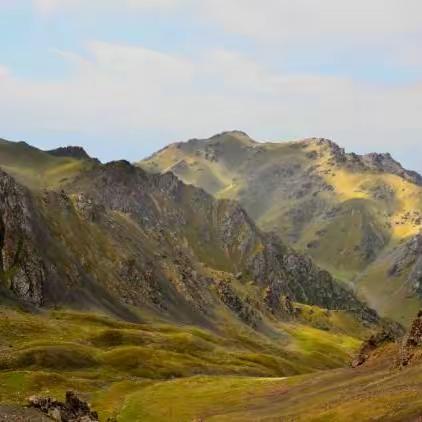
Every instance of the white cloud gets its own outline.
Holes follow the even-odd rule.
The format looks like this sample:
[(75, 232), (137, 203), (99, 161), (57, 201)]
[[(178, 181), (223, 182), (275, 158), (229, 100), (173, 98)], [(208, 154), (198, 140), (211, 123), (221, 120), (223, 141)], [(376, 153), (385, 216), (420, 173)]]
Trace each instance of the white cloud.
[(94, 12), (99, 13), (115, 10), (123, 10), (126, 8), (145, 10), (151, 9), (166, 10), (170, 10), (183, 4), (187, 4), (192, 0), (88, 0), (32, 0), (34, 7), (41, 13), (45, 15), (51, 15), (60, 12), (76, 11), (78, 13)]
[(187, 60), (141, 47), (137, 47), (105, 43), (101, 42), (93, 42), (89, 44), (89, 50), (92, 54), (93, 60), (97, 68), (114, 74), (131, 76), (136, 78), (145, 74), (161, 83), (166, 80), (173, 82), (187, 79), (190, 80), (192, 76), (192, 64)]
[(259, 0), (210, 0), (201, 2), (201, 7), (204, 14), (222, 23), (228, 31), (234, 31), (262, 39), (290, 40), (294, 38), (311, 40), (315, 37), (318, 40), (336, 35), (349, 36), (355, 40), (363, 40), (370, 41), (374, 37), (384, 38), (386, 36), (412, 32), (421, 32), (422, 14), (422, 3), (417, 0), (408, 0), (404, 2), (400, 0), (357, 0), (353, 1), (343, 0), (325, 0), (321, 1), (309, 0), (266, 0), (265, 5)]
[[(361, 42), (370, 43), (384, 43), (388, 40), (408, 34), (414, 35), (422, 33), (422, 3), (418, 0), (353, 0), (264, 0), (200, 0), (34, 0), (30, 0), (41, 13), (52, 13), (61, 11), (83, 13), (94, 12), (98, 15), (112, 11), (160, 10), (165, 11), (181, 9), (185, 11), (186, 15), (193, 14), (208, 22), (216, 22), (223, 26), (226, 31), (238, 33), (261, 40), (281, 43), (316, 42), (323, 39), (328, 42), (349, 43)], [(0, 0), (0, 4), (4, 3), (8, 4), (11, 0)]]
[(328, 63), (333, 64), (347, 60), (355, 66), (364, 66), (373, 61), (381, 64), (380, 73), (383, 65), (421, 70), (422, 64), (422, 47), (420, 41), (422, 34), (422, 3), (418, 0), (318, 0), (266, 0), (264, 4), (261, 0), (205, 0), (197, 4), (197, 11), (204, 20), (218, 24), (225, 32), (238, 34), (253, 40), (273, 58), (285, 56), (287, 60), (293, 59), (316, 61), (323, 65)]
[[(70, 13), (76, 16), (89, 13), (100, 19), (101, 15), (119, 12), (132, 13), (150, 11), (165, 13), (179, 11), (181, 16), (190, 17), (217, 31), (223, 30), (228, 33), (235, 33), (255, 40), (268, 51), (272, 50), (274, 56), (288, 53), (293, 57), (301, 54), (310, 54), (324, 51), (323, 59), (339, 53), (356, 60), (367, 59), (375, 55), (391, 64), (410, 67), (421, 66), (422, 48), (419, 41), (422, 35), (422, 3), (418, 0), (322, 0), (266, 0), (264, 3), (260, 0), (90, 0), (21, 0), (31, 1), (39, 12), (46, 16), (53, 16), (58, 13)], [(0, 0), (7, 3), (12, 0)]]
[(88, 137), (123, 140), (138, 132), (140, 146), (148, 141), (141, 134), (157, 131), (175, 133), (180, 140), (195, 136), (206, 136), (225, 129), (237, 128), (245, 130), (255, 136), (273, 139), (318, 136), (331, 137), (351, 149), (398, 150), (417, 144), (422, 134), (422, 84), (413, 84), (408, 86), (368, 85), (345, 78), (303, 74), (299, 75), (280, 74), (239, 54), (224, 50), (209, 52), (194, 60), (138, 47), (92, 42), (87, 47), (89, 55), (83, 56), (73, 53), (59, 53), (73, 64), (73, 71), (66, 79), (52, 83), (20, 78), (0, 70), (0, 126), (4, 129), (22, 127), (29, 133), (40, 129), (65, 133), (76, 132)]

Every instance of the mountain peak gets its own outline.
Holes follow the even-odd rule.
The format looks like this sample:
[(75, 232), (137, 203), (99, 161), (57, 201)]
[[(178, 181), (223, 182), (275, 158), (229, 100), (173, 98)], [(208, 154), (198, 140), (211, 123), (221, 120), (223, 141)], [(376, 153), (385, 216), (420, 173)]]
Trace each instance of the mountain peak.
[(313, 145), (326, 149), (332, 154), (339, 157), (345, 155), (345, 149), (340, 147), (338, 144), (331, 140), (326, 138), (308, 138), (306, 139), (298, 142), (302, 142), (306, 145)]
[(224, 131), (220, 133), (213, 135), (210, 139), (220, 138), (221, 137), (228, 136), (244, 138), (247, 138), (251, 140), (253, 139), (245, 132), (240, 130), (232, 130), (230, 131)]
[(422, 176), (416, 172), (406, 169), (387, 152), (388, 153), (370, 153), (362, 155), (355, 155), (360, 162), (368, 168), (386, 173), (394, 174), (403, 178), (409, 181), (418, 185), (422, 185)]
[(314, 137), (310, 138), (306, 138), (301, 142), (313, 144), (321, 146), (327, 146), (337, 148), (339, 148), (338, 144), (337, 144), (333, 141), (327, 138), (323, 138)]
[(390, 153), (376, 153), (374, 152), (360, 155), (352, 152), (346, 154), (346, 150), (333, 141), (325, 138), (309, 138), (302, 141), (305, 145), (314, 145), (319, 147), (330, 154), (334, 163), (340, 165), (345, 164), (350, 166), (357, 165), (368, 169), (397, 175), (415, 184), (422, 185), (422, 176), (417, 173), (417, 172), (405, 169), (399, 162), (394, 159)]
[(176, 145), (191, 144), (199, 144), (197, 143), (205, 144), (224, 143), (229, 143), (234, 141), (244, 143), (253, 144), (257, 143), (245, 132), (238, 130), (232, 130), (230, 131), (225, 131), (218, 133), (214, 135), (209, 138), (199, 139), (201, 138), (194, 138), (190, 139), (186, 142), (182, 142), (176, 143)]
[(80, 159), (92, 159), (88, 154), (83, 147), (79, 146), (68, 146), (64, 147), (60, 147), (52, 150), (46, 151), (49, 154), (58, 157), (66, 157)]

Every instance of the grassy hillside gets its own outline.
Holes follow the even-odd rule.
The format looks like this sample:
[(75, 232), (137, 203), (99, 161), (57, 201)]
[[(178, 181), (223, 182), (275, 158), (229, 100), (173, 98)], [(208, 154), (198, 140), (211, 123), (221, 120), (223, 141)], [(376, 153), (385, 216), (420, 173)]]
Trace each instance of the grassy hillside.
[(24, 142), (20, 142), (16, 143), (0, 139), (0, 167), (5, 171), (13, 176), (20, 182), (34, 189), (49, 188), (57, 187), (71, 178), (94, 165), (94, 161), (76, 159), (71, 157), (57, 157), (33, 147)]
[[(204, 140), (192, 140), (186, 143), (173, 144), (138, 164), (146, 169), (155, 172), (172, 171), (185, 182), (202, 187), (218, 197), (238, 199), (262, 229), (275, 231), (288, 243), (313, 257), (317, 263), (330, 271), (339, 279), (349, 283), (360, 279), (365, 287), (361, 292), (381, 311), (397, 316), (383, 300), (389, 301), (389, 294), (378, 296), (379, 291), (392, 291), (387, 287), (389, 277), (387, 273), (379, 272), (376, 278), (366, 278), (366, 272), (376, 260), (419, 233), (422, 227), (422, 188), (419, 177), (405, 170), (387, 154), (370, 154), (366, 156), (347, 154), (331, 141), (312, 139), (297, 142), (257, 143), (241, 132), (229, 132)], [(412, 294), (417, 307), (421, 302), (411, 289), (407, 289), (407, 293), (396, 297), (398, 307), (401, 299), (406, 295)], [(406, 285), (400, 284), (405, 291)]]
[[(0, 306), (0, 404), (24, 404), (30, 394), (41, 394), (62, 397), (67, 389), (74, 389), (91, 401), (103, 420), (111, 416), (119, 416), (118, 421), (151, 420), (185, 420), (185, 411), (195, 416), (201, 406), (210, 406), (215, 410), (226, 403), (223, 397), (231, 390), (227, 405), (244, 397), (244, 390), (250, 389), (260, 394), (261, 389), (281, 384), (280, 377), (292, 376), (347, 365), (360, 343), (361, 339), (346, 334), (350, 327), (357, 329), (361, 336), (367, 336), (369, 331), (341, 312), (328, 315), (316, 308), (306, 310), (304, 318), (312, 311), (314, 325), (324, 323), (324, 329), (312, 328), (307, 321), (274, 323), (271, 335), (259, 334), (229, 319), (216, 331), (159, 320), (157, 316), (143, 315), (144, 323), (128, 323), (97, 314), (78, 313), (61, 310), (33, 314), (4, 306)], [(212, 398), (222, 397), (217, 408)], [(180, 401), (171, 395), (181, 395), (186, 397)], [(190, 391), (188, 403), (185, 391)]]
[[(28, 396), (38, 394), (62, 398), (66, 390), (73, 389), (99, 412), (100, 421), (112, 417), (121, 422), (149, 421), (190, 422), (194, 420), (215, 421), (276, 420), (321, 421), (325, 420), (366, 421), (377, 419), (388, 421), (410, 420), (420, 414), (421, 405), (422, 366), (418, 365), (403, 370), (393, 369), (396, 345), (388, 346), (379, 352), (380, 358), (370, 365), (355, 369), (345, 367), (360, 343), (360, 339), (344, 334), (357, 329), (362, 334), (366, 331), (354, 325), (345, 313), (332, 313), (328, 318), (324, 311), (314, 308), (304, 309), (307, 326), (302, 322), (276, 323), (272, 336), (262, 336), (238, 326), (222, 325), (219, 332), (186, 325), (177, 325), (145, 314), (143, 324), (128, 323), (97, 314), (78, 313), (61, 310), (33, 314), (2, 306), (0, 310), (0, 402), (3, 406), (25, 404)], [(316, 324), (324, 324), (324, 330), (309, 327), (309, 317)]]
[[(356, 281), (363, 296), (370, 298), (370, 305), (375, 307), (384, 315), (390, 315), (402, 323), (407, 323), (416, 313), (420, 307), (421, 287), (421, 257), (422, 237), (418, 235), (402, 241), (384, 251), (377, 259), (377, 260), (364, 271)], [(381, 279), (385, 283), (380, 283)]]
[[(201, 376), (148, 386), (138, 392), (134, 392), (126, 398), (119, 420), (148, 421), (159, 421), (164, 420), (186, 422), (194, 420), (215, 421), (242, 421), (251, 420), (268, 421), (277, 420), (312, 421), (368, 421), (372, 420), (395, 421), (412, 420), (420, 415), (422, 403), (420, 397), (422, 374), (422, 367), (415, 367), (410, 370), (392, 372), (388, 369), (366, 370), (345, 369), (285, 379), (269, 378), (247, 378), (229, 377), (222, 380), (218, 378)], [(180, 391), (191, 391), (189, 395), (180, 394)], [(169, 406), (159, 406), (163, 402), (167, 402)]]

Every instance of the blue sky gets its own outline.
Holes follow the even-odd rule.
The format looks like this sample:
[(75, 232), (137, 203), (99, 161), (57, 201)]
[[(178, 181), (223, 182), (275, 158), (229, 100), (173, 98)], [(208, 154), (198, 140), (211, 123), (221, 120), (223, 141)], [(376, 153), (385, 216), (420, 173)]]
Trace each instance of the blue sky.
[(93, 155), (105, 160), (124, 158), (135, 161), (171, 142), (197, 137), (207, 137), (222, 130), (242, 129), (258, 140), (290, 140), (313, 136), (331, 138), (348, 150), (358, 152), (389, 151), (408, 167), (422, 171), (421, 155), (422, 151), (422, 61), (421, 57), (422, 5), (419, 1), (377, 0), (366, 1), (320, 0), (268, 0), (264, 3), (256, 0), (0, 0), (0, 137), (28, 142), (42, 148), (71, 144), (83, 145)]

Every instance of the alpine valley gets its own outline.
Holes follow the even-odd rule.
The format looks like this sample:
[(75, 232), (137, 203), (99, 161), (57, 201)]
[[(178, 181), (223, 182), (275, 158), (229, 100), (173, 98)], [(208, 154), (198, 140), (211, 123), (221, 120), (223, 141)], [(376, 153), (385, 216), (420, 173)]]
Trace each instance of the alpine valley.
[(205, 139), (173, 144), (135, 164), (120, 160), (103, 164), (79, 147), (64, 147), (44, 152), (23, 142), (0, 141), (0, 420), (11, 421), (240, 421), (413, 421), (422, 415), (422, 289), (422, 176), (405, 169), (388, 154), (359, 155), (347, 153), (333, 142), (323, 139), (270, 143), (256, 142), (244, 133), (233, 130)]

